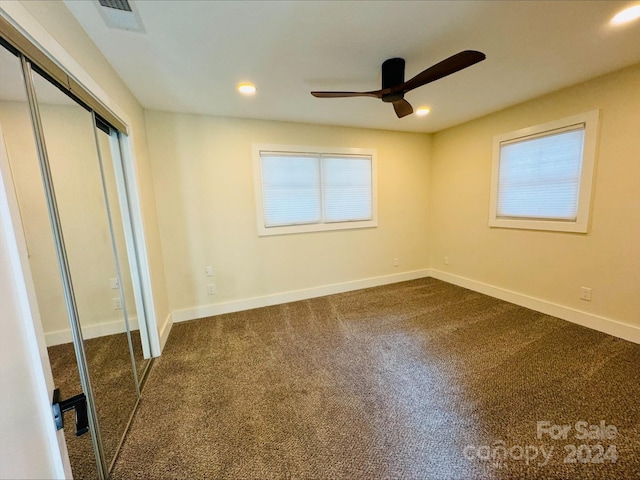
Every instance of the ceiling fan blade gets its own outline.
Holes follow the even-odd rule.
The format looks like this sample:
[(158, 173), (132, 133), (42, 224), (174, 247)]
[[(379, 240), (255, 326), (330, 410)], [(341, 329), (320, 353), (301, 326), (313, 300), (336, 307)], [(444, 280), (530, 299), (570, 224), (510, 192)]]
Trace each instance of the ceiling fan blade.
[(324, 91), (314, 91), (310, 93), (315, 97), (322, 98), (335, 98), (352, 97), (365, 96), (377, 98), (381, 98), (382, 94), (382, 89), (377, 91), (363, 92), (346, 92)]
[(478, 51), (467, 50), (458, 53), (428, 68), (403, 84), (401, 90), (406, 93), (411, 90), (449, 75), (464, 69), (479, 62), (484, 60), (487, 56), (483, 53)]
[(393, 102), (393, 106), (397, 116), (399, 118), (409, 115), (413, 113), (413, 109), (409, 102), (403, 99)]

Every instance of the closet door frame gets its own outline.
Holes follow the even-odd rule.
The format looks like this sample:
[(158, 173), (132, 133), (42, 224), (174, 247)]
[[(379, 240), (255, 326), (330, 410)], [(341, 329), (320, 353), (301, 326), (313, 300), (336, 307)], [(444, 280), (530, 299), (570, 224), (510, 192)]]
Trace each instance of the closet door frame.
[[(122, 223), (125, 240), (127, 257), (129, 266), (129, 273), (131, 277), (136, 310), (138, 314), (138, 323), (144, 360), (152, 357), (148, 322), (149, 314), (145, 299), (141, 266), (144, 259), (144, 251), (140, 253), (140, 247), (134, 229), (132, 194), (130, 187), (131, 182), (127, 174), (126, 166), (123, 160), (123, 139), (124, 135), (115, 128), (109, 127), (109, 140), (119, 206), (122, 217)], [(138, 379), (138, 385), (141, 386), (146, 370)], [(100, 150), (98, 146), (98, 153), (100, 156)]]
[[(146, 324), (141, 325), (147, 332), (146, 350), (151, 358), (161, 355), (161, 342), (156, 314), (139, 189), (134, 150), (135, 139), (130, 137), (131, 118), (101, 87), (90, 75), (44, 27), (36, 21), (22, 5), (16, 2), (0, 5), (0, 43), (19, 57), (23, 56), (59, 82), (73, 96), (83, 99), (85, 104), (95, 105), (94, 110), (116, 127), (112, 133), (112, 141), (116, 141), (118, 147), (112, 146), (112, 152), (120, 152), (120, 167), (115, 169), (125, 187), (117, 186), (128, 190), (127, 202), (130, 209), (123, 209), (130, 221), (129, 243), (135, 244), (136, 260), (131, 265), (137, 264), (140, 277), (139, 292), (142, 298), (140, 312), (146, 313)], [(35, 436), (48, 447), (45, 457), (34, 462), (32, 471), (48, 471), (52, 477), (70, 477), (71, 469), (63, 433), (56, 431), (52, 421), (51, 404), (53, 382), (33, 282), (28, 265), (27, 249), (16, 204), (17, 199), (12, 188), (8, 165), (0, 161), (0, 181), (0, 223), (2, 223), (6, 245), (2, 245), (2, 255), (8, 254), (8, 269), (3, 269), (3, 279), (11, 277), (15, 282), (15, 295), (7, 299), (8, 308), (19, 307), (19, 318), (13, 320), (24, 323), (24, 339), (16, 338), (16, 348), (26, 348), (30, 362), (22, 364), (33, 377), (34, 383), (31, 387), (24, 382), (9, 390), (21, 394), (33, 392), (37, 406), (36, 419), (25, 427), (24, 435)], [(136, 305), (140, 296), (136, 295)]]
[[(104, 200), (121, 298), (123, 303), (124, 320), (135, 387), (135, 402), (131, 415), (135, 412), (139, 402), (142, 381), (148, 371), (150, 362), (146, 363), (144, 371), (139, 375), (136, 366), (123, 289), (122, 274), (130, 274), (134, 292), (133, 296), (138, 312), (138, 320), (143, 357), (149, 359), (151, 355), (146, 312), (142, 286), (136, 237), (132, 223), (131, 204), (125, 166), (122, 160), (124, 135), (106, 122), (93, 110), (59, 84), (18, 50), (10, 48), (20, 65), (33, 132), (33, 136), (56, 257), (81, 385), (86, 398), (89, 427), (98, 475), (101, 480), (107, 479), (115, 458), (107, 458), (103, 447), (95, 401), (84, 344), (78, 307), (54, 184), (33, 76), (35, 71), (47, 81), (55, 85), (82, 107), (90, 112)], [(115, 179), (117, 198), (113, 199), (121, 212), (127, 259), (130, 267), (127, 272), (121, 272), (105, 176), (105, 166), (98, 138), (99, 130), (105, 131), (109, 138), (108, 147), (111, 160), (107, 168), (112, 168)], [(123, 434), (127, 431), (131, 421), (131, 416)], [(2, 40), (0, 49), (8, 46)]]

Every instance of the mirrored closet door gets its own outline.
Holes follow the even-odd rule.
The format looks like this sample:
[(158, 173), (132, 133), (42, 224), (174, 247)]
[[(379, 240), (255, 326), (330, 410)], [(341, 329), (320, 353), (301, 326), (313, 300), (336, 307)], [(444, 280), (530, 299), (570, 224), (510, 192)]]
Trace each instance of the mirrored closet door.
[(74, 410), (64, 415), (66, 439), (74, 478), (106, 478), (114, 460), (140, 396), (140, 385), (149, 362), (148, 339), (125, 183), (120, 154), (119, 132), (59, 86), (17, 51), (3, 43), (0, 48), (0, 127), (14, 185), (28, 251), (28, 258), (55, 383), (63, 399), (84, 393), (87, 400), (89, 433), (77, 437)]

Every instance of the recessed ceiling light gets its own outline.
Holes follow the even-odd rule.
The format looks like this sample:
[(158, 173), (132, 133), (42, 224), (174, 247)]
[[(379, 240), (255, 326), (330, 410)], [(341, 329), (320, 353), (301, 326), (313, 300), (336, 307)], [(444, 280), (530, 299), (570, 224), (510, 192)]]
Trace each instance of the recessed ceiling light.
[(256, 88), (253, 84), (247, 83), (243, 83), (238, 85), (238, 91), (243, 94), (246, 95), (252, 95), (256, 93)]
[(616, 14), (611, 20), (610, 23), (614, 25), (621, 25), (632, 21), (640, 18), (640, 5), (636, 5), (632, 6), (625, 9)]
[(428, 107), (421, 107), (417, 109), (415, 113), (419, 116), (424, 116), (430, 113), (431, 109)]

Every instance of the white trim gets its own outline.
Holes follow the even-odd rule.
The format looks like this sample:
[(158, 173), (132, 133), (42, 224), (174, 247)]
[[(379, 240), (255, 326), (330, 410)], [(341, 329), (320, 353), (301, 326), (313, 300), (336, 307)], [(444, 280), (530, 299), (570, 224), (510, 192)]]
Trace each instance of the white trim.
[[(84, 340), (122, 333), (126, 331), (123, 317), (120, 319), (81, 327)], [(71, 343), (73, 340), (70, 328), (62, 330), (52, 331), (44, 334), (46, 341), (46, 346), (49, 347), (62, 344)], [(139, 326), (137, 318), (130, 318), (129, 323), (131, 331), (138, 330)]]
[[(120, 154), (123, 168), (124, 180), (129, 195), (130, 217), (133, 234), (133, 239), (135, 243), (139, 271), (142, 302), (144, 309), (144, 318), (146, 322), (141, 333), (146, 333), (151, 357), (156, 357), (161, 354), (161, 350), (158, 325), (153, 295), (153, 287), (151, 279), (151, 271), (149, 262), (146, 238), (146, 231), (144, 225), (141, 203), (139, 192), (137, 170), (134, 164), (134, 139), (127, 135), (120, 135), (121, 150)], [(136, 307), (140, 308), (137, 301)]]
[(329, 295), (416, 279), (430, 276), (428, 268), (407, 272), (358, 280), (275, 294), (203, 306), (180, 310), (173, 312), (173, 322), (180, 322), (228, 313), (275, 305)]
[(164, 324), (161, 330), (159, 338), (160, 352), (164, 349), (174, 322), (173, 314), (169, 314), (166, 319)]
[(126, 256), (129, 269), (123, 274), (127, 274), (131, 277), (134, 305), (138, 319), (137, 326), (140, 330), (140, 340), (142, 345), (143, 359), (151, 358), (147, 325), (145, 319), (145, 310), (141, 284), (140, 271), (135, 240), (133, 221), (131, 217), (130, 196), (128, 192), (130, 188), (127, 184), (121, 152), (120, 136), (116, 131), (112, 130), (109, 136), (109, 140), (111, 151), (111, 159), (114, 173), (117, 192), (117, 200), (119, 204), (121, 216), (121, 224), (126, 246), (126, 251), (119, 254)]
[(640, 327), (575, 309), (513, 291), (435, 269), (423, 269), (403, 273), (377, 277), (257, 297), (173, 311), (172, 319), (168, 319), (162, 332), (162, 345), (164, 346), (173, 322), (180, 322), (204, 318), (212, 316), (264, 307), (367, 288), (422, 278), (431, 277), (530, 309), (635, 343), (640, 344)]
[[(529, 127), (499, 135), (493, 137), (493, 144), (489, 220), (489, 226), (494, 227), (584, 233), (588, 231), (593, 183), (593, 175), (596, 155), (597, 145), (599, 110), (598, 109), (539, 125)], [(565, 128), (575, 126), (584, 123), (584, 139), (577, 214), (575, 221), (567, 221), (535, 219), (501, 218), (497, 216), (498, 188), (500, 165), (500, 151), (501, 145), (507, 142), (520, 140), (524, 138), (559, 131)]]
[(635, 343), (640, 344), (640, 327), (575, 309), (523, 294), (460, 276), (437, 270), (431, 268), (430, 276), (437, 279), (487, 295), (521, 306), (577, 324), (595, 330)]
[[(431, 277), (530, 309), (629, 341), (640, 344), (640, 327), (575, 309), (464, 277), (433, 269), (422, 269), (408, 272), (353, 281), (239, 300), (173, 311), (173, 322), (180, 322), (204, 318), (212, 316), (264, 307), (356, 290), (422, 278)], [(162, 333), (163, 348), (171, 326), (167, 323)]]

